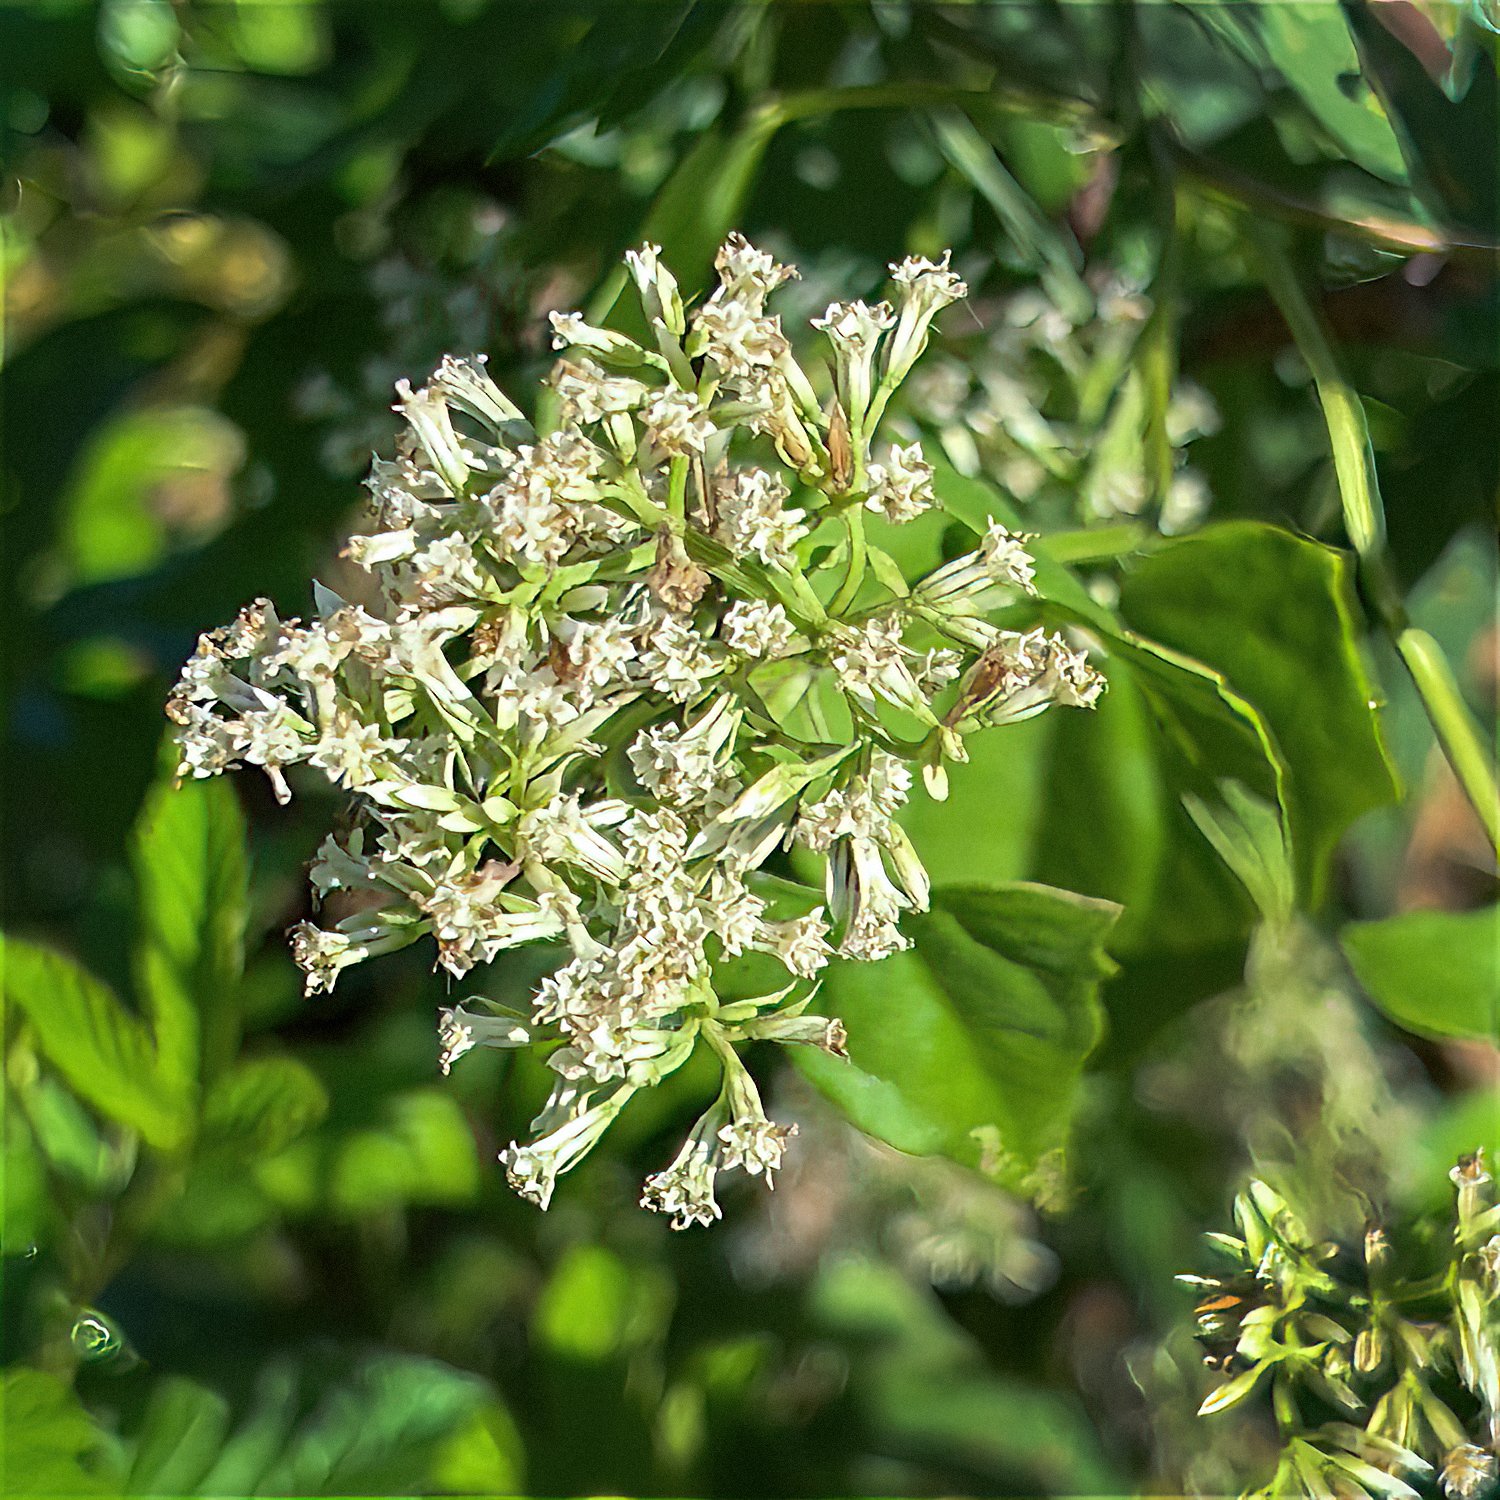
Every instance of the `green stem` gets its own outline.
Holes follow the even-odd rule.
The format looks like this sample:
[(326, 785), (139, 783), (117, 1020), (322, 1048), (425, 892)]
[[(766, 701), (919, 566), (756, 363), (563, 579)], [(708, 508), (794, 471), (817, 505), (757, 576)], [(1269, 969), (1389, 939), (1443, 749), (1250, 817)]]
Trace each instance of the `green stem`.
[(684, 521), (686, 512), (686, 490), (689, 466), (689, 461), (685, 456), (672, 459), (669, 470), (669, 488), (667, 504), (667, 512), (679, 525)]
[(954, 107), (933, 110), (929, 119), (940, 149), (950, 164), (989, 205), (1012, 241), (1041, 262), (1043, 282), (1063, 311), (1077, 322), (1093, 314), (1094, 297), (1074, 263), (1078, 248), (1044, 216), (969, 117)]
[(1343, 379), (1317, 313), (1307, 298), (1289, 261), (1266, 226), (1251, 218), (1247, 222), (1249, 234), (1259, 254), (1267, 284), (1314, 379), (1328, 428), (1348, 536), (1360, 558), (1383, 552), (1386, 537), (1383, 508), (1379, 495), (1374, 460), (1363, 409), (1355, 392)]
[(1140, 523), (1122, 523), (1114, 525), (1048, 533), (1039, 538), (1039, 547), (1054, 561), (1070, 565), (1108, 561), (1136, 554), (1147, 549), (1152, 542), (1159, 539), (1154, 530)]
[(776, 103), (778, 121), (782, 123), (858, 109), (890, 109), (907, 110), (951, 104), (983, 107), (992, 102), (990, 90), (957, 88), (947, 84), (914, 81), (805, 90), (783, 95)]
[(1500, 852), (1500, 784), (1485, 736), (1464, 702), (1449, 664), (1433, 637), (1409, 626), (1402, 602), (1390, 576), (1386, 553), (1386, 525), (1365, 413), (1356, 393), (1343, 378), (1320, 319), (1275, 236), (1265, 225), (1247, 218), (1247, 230), (1262, 263), (1267, 284), (1313, 376), (1327, 425), (1347, 533), (1359, 558), (1362, 589), (1366, 601), (1403, 661), (1454, 775), (1477, 814), (1492, 845)]
[(1500, 791), (1492, 756), (1487, 753), (1447, 660), (1437, 642), (1426, 632), (1409, 626), (1396, 634), (1395, 646), (1407, 668), (1454, 775), (1479, 816), (1490, 841), (1500, 850)]
[(1152, 309), (1142, 334), (1137, 359), (1146, 401), (1144, 442), (1149, 501), (1158, 515), (1166, 503), (1175, 470), (1175, 454), (1168, 430), (1168, 417), (1177, 370), (1176, 326), (1180, 262), (1176, 194), (1166, 168), (1161, 168), (1164, 179), (1159, 185), (1164, 239), (1158, 271), (1151, 289)]
[(829, 615), (839, 617), (852, 606), (864, 580), (867, 558), (867, 547), (864, 529), (863, 506), (856, 505), (850, 508), (844, 516), (849, 546), (848, 565), (843, 579), (828, 606)]

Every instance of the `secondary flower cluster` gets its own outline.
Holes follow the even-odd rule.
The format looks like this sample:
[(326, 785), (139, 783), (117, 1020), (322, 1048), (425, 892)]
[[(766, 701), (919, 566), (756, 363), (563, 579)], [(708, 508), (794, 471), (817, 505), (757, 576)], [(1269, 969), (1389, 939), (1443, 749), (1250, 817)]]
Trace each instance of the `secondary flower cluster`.
[[(291, 934), (309, 992), (331, 990), (346, 966), (430, 936), (440, 965), (459, 979), (516, 945), (549, 940), (561, 959), (523, 1014), (477, 1000), (441, 1012), (443, 1071), (473, 1047), (547, 1046), (556, 1084), (530, 1139), (501, 1153), (512, 1186), (541, 1206), (634, 1094), (680, 1067), (701, 1040), (722, 1065), (723, 1089), (672, 1163), (646, 1181), (643, 1202), (683, 1226), (716, 1218), (715, 1175), (735, 1167), (771, 1180), (791, 1130), (769, 1120), (737, 1049), (757, 1039), (844, 1049), (840, 1023), (809, 1012), (818, 973), (834, 955), (875, 961), (904, 947), (900, 916), (927, 904), (927, 876), (896, 818), (919, 770), (937, 796), (969, 730), (1027, 717), (1054, 703), (1092, 706), (1103, 682), (1060, 636), (997, 629), (992, 610), (1034, 591), (1025, 542), (992, 522), (967, 551), (914, 583), (865, 533), (867, 515), (901, 524), (934, 506), (933, 473), (918, 444), (871, 447), (881, 412), (926, 345), (934, 314), (966, 292), (945, 258), (893, 266), (894, 303), (837, 303), (815, 322), (830, 344), (833, 390), (818, 393), (766, 301), (794, 272), (735, 234), (717, 255), (718, 286), (692, 310), (652, 245), (626, 257), (650, 335), (641, 343), (570, 313), (551, 318), (561, 356), (542, 406), (554, 415), (535, 429), (474, 358), (446, 358), (425, 386), (396, 388), (405, 428), (394, 460), (374, 462), (369, 520), (345, 551), (369, 576), (357, 602), (316, 586), (316, 618), (284, 621), (262, 600), (202, 639), (170, 701), (185, 776), (259, 765), (284, 800), (287, 767), (307, 763), (354, 796), (352, 831), (326, 840), (310, 872), (318, 897), (348, 915)], [(727, 999), (714, 977), (720, 960), (767, 954), (785, 981), (755, 998)], [(789, 877), (822, 856), (824, 896)]]
[(1198, 1288), (1197, 1336), (1208, 1352), (1205, 1362), (1229, 1375), (1203, 1402), (1202, 1413), (1225, 1410), (1268, 1384), (1284, 1446), (1274, 1477), (1256, 1496), (1364, 1496), (1384, 1500), (1440, 1491), (1451, 1500), (1473, 1500), (1492, 1486), (1500, 1437), (1500, 1214), (1482, 1152), (1475, 1152), (1449, 1173), (1457, 1192), (1456, 1225), (1450, 1245), (1433, 1245), (1371, 1225), (1358, 1249), (1317, 1242), (1286, 1202), (1263, 1182), (1253, 1182), (1234, 1206), (1242, 1237), (1209, 1236), (1235, 1269), (1219, 1276), (1179, 1278)]
[[(1064, 307), (1040, 286), (1024, 286), (1005, 299), (983, 332), (968, 335), (961, 350), (948, 350), (925, 362), (906, 395), (907, 406), (933, 430), (950, 460), (963, 472), (995, 475), (1028, 510), (1075, 516), (1078, 522), (1141, 517), (1172, 535), (1198, 526), (1209, 501), (1204, 475), (1188, 462), (1191, 443), (1218, 430), (1221, 418), (1208, 393), (1190, 381), (1176, 381), (1170, 392), (1159, 437), (1151, 435), (1152, 400), (1141, 354), (1153, 308), (1148, 298), (1116, 272), (1091, 277), (1091, 286)], [(1148, 465), (1161, 438), (1171, 451), (1165, 494), (1154, 494)]]

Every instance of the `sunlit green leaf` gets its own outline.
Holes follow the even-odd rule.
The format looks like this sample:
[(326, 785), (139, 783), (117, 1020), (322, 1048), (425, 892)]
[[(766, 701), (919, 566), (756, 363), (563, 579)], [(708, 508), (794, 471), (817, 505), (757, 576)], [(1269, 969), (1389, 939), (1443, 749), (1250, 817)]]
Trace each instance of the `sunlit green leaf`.
[(127, 1482), (127, 1492), (140, 1495), (185, 1495), (194, 1493), (219, 1453), (229, 1426), (229, 1406), (221, 1396), (181, 1377), (167, 1376), (155, 1384), (135, 1442), (135, 1451)]
[(1358, 980), (1380, 1009), (1400, 1026), (1423, 1035), (1500, 1042), (1500, 907), (1492, 906), (1469, 912), (1413, 911), (1381, 920), (1348, 924), (1341, 933), (1341, 943)]
[(1264, 72), (1274, 70), (1333, 140), (1358, 165), (1390, 182), (1403, 183), (1408, 175), (1400, 143), (1381, 102), (1362, 75), (1359, 57), (1341, 7), (1314, 0), (1274, 0), (1270, 3), (1225, 6), (1201, 3), (1192, 9)]
[(205, 1144), (219, 1144), (253, 1159), (276, 1153), (319, 1123), (328, 1111), (328, 1096), (317, 1076), (303, 1064), (289, 1057), (262, 1057), (242, 1061), (218, 1079), (204, 1100), (203, 1125)]
[(162, 1076), (148, 1030), (103, 983), (60, 954), (7, 937), (0, 954), (6, 1003), (19, 1009), (33, 1026), (41, 1052), (78, 1094), (105, 1115), (137, 1130), (149, 1144), (168, 1150), (181, 1144), (191, 1129), (192, 1097), (178, 1079)]
[(438, 1362), (400, 1354), (386, 1354), (368, 1361), (346, 1381), (325, 1389), (313, 1410), (255, 1484), (254, 1494), (391, 1494), (426, 1489), (434, 1464), (443, 1459), (446, 1440), (479, 1409), (495, 1399), (484, 1380)]
[(3, 1429), (3, 1464), (0, 1469), (4, 1493), (17, 1496), (64, 1496), (119, 1493), (111, 1479), (107, 1440), (64, 1381), (54, 1374), (15, 1366), (5, 1372), (0, 1393), (0, 1425)]
[(818, 1054), (796, 1057), (803, 1069), (860, 1127), (907, 1152), (945, 1155), (1034, 1192), (1053, 1188), (1079, 1074), (1102, 1029), (1098, 987), (1111, 968), (1101, 949), (1119, 907), (1046, 887), (1019, 883), (988, 888), (948, 888), (935, 893), (932, 912), (909, 919), (914, 948), (877, 964), (840, 963), (829, 970), (822, 1000), (849, 1030), (850, 1063)]
[(1286, 803), (1301, 884), (1316, 900), (1325, 883), (1328, 857), (1341, 834), (1357, 816), (1392, 801), (1398, 792), (1381, 738), (1376, 693), (1361, 658), (1350, 565), (1346, 556), (1275, 527), (1245, 521), (1213, 525), (1142, 560), (1126, 579), (1121, 596), (1121, 612), (1134, 629), (1221, 672), (1231, 688), (1262, 714), (1286, 765)]
[(137, 823), (134, 853), (139, 915), (137, 969), (142, 997), (153, 1024), (162, 1070), (180, 1087), (196, 1086), (200, 1074), (200, 1048), (208, 1075), (228, 1062), (237, 1030), (236, 991), (242, 975), (248, 877), (243, 820), (233, 788), (224, 780), (190, 780), (177, 788), (163, 783), (154, 789)]

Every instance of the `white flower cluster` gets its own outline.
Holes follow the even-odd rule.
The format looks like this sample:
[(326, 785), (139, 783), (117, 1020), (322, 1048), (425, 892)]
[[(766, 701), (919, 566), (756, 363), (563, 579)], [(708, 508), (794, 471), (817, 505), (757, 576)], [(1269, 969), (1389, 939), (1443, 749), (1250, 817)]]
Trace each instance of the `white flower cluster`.
[(1149, 447), (1142, 439), (1152, 410), (1139, 352), (1152, 307), (1142, 291), (1112, 271), (1090, 276), (1092, 296), (1065, 311), (1041, 287), (1027, 286), (1008, 296), (985, 331), (966, 340), (967, 348), (926, 362), (905, 393), (906, 404), (933, 432), (950, 461), (963, 472), (992, 475), (1019, 501), (1075, 508), (1081, 522), (1141, 518), (1171, 536), (1199, 526), (1211, 500), (1202, 471), (1188, 465), (1189, 445), (1219, 429), (1221, 417), (1209, 393), (1188, 380), (1173, 384), (1165, 413), (1165, 435), (1174, 459), (1164, 494), (1155, 494), (1144, 464)]
[[(1034, 589), (1025, 542), (993, 524), (972, 550), (911, 585), (863, 533), (868, 512), (900, 523), (936, 503), (919, 443), (870, 454), (879, 415), (925, 345), (933, 315), (966, 292), (946, 260), (894, 266), (894, 305), (835, 304), (818, 323), (832, 342), (833, 389), (820, 397), (766, 301), (793, 272), (735, 234), (718, 253), (718, 288), (692, 313), (653, 245), (627, 257), (653, 340), (644, 346), (575, 314), (555, 315), (557, 424), (538, 433), (488, 376), (482, 358), (446, 358), (425, 387), (397, 386), (404, 427), (395, 460), (374, 462), (369, 520), (345, 551), (370, 577), (359, 604), (318, 588), (316, 619), (284, 622), (264, 600), (202, 639), (169, 703), (186, 776), (260, 765), (285, 799), (287, 766), (308, 763), (355, 796), (353, 831), (327, 839), (311, 872), (319, 899), (343, 891), (344, 919), (291, 934), (309, 992), (331, 990), (344, 967), (430, 935), (441, 967), (460, 978), (519, 944), (550, 941), (560, 958), (524, 1016), (478, 1000), (441, 1013), (442, 1070), (474, 1047), (546, 1046), (558, 1082), (529, 1139), (501, 1153), (514, 1188), (545, 1208), (559, 1176), (587, 1154), (632, 1095), (680, 1067), (701, 1040), (721, 1062), (724, 1089), (674, 1161), (647, 1181), (642, 1202), (683, 1226), (716, 1218), (715, 1176), (736, 1168), (771, 1181), (791, 1131), (769, 1121), (738, 1049), (760, 1039), (844, 1051), (841, 1025), (808, 1009), (829, 958), (877, 959), (904, 947), (900, 915), (927, 905), (928, 879), (896, 817), (920, 766), (935, 793), (966, 732), (1060, 703), (1092, 705), (1102, 681), (1060, 637), (999, 631), (985, 616)], [(715, 984), (719, 960), (755, 952), (779, 964), (787, 983), (753, 999), (726, 999)], [(827, 868), (823, 896), (791, 879), (819, 854)]]

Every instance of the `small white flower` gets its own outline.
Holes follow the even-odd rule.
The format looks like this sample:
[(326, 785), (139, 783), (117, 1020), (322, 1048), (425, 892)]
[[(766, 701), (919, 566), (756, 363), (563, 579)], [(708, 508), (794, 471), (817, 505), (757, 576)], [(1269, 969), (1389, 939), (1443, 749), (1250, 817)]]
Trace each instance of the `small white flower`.
[(640, 294), (648, 319), (660, 323), (670, 335), (680, 339), (685, 331), (683, 304), (677, 281), (660, 260), (661, 246), (647, 242), (640, 249), (626, 252), (625, 262)]
[(574, 362), (565, 361), (559, 364), (552, 380), (553, 387), (559, 397), (565, 419), (587, 425), (602, 422), (607, 416), (632, 412), (645, 404), (651, 397), (651, 388), (632, 377), (611, 374), (590, 359), (584, 358)]
[(804, 917), (763, 924), (754, 946), (777, 957), (793, 974), (806, 978), (813, 978), (826, 966), (832, 954), (827, 938), (829, 929), (821, 907)]
[(881, 336), (895, 325), (895, 316), (889, 304), (882, 302), (872, 307), (861, 301), (830, 304), (821, 318), (813, 319), (812, 326), (826, 333), (833, 344), (836, 388), (849, 422), (857, 427), (862, 425), (872, 397), (874, 363)]
[(895, 614), (869, 618), (860, 626), (840, 626), (828, 631), (828, 661), (838, 675), (840, 687), (851, 697), (873, 709), (877, 699), (883, 699), (931, 722), (931, 712), (910, 667), (916, 656), (904, 644), (902, 622)]
[(469, 466), (451, 422), (446, 400), (441, 390), (429, 386), (414, 391), (409, 382), (403, 379), (396, 384), (397, 401), (393, 409), (405, 417), (417, 442), (451, 494), (462, 494), (468, 479)]
[(720, 276), (721, 285), (711, 300), (739, 299), (757, 313), (767, 297), (788, 280), (796, 278), (799, 274), (794, 268), (777, 263), (770, 254), (754, 247), (741, 233), (732, 231), (716, 255), (715, 264)]
[(671, 1216), (673, 1230), (684, 1230), (695, 1224), (708, 1225), (723, 1216), (714, 1194), (715, 1178), (723, 1165), (721, 1144), (718, 1138), (718, 1122), (723, 1118), (722, 1107), (716, 1106), (699, 1121), (674, 1160), (667, 1168), (648, 1177), (643, 1186), (641, 1207)]
[(324, 727), (319, 740), (308, 754), (308, 760), (314, 766), (325, 771), (335, 783), (351, 788), (362, 787), (377, 779), (381, 773), (383, 759), (402, 748), (404, 741), (386, 738), (378, 725), (364, 722), (348, 706), (339, 706)]
[(766, 902), (749, 890), (738, 873), (727, 867), (713, 871), (703, 898), (704, 913), (711, 930), (720, 938), (725, 954), (735, 956), (759, 945), (758, 941), (764, 929), (763, 919)]
[(782, 331), (779, 317), (757, 312), (741, 300), (712, 300), (694, 314), (688, 352), (712, 361), (722, 377), (736, 383), (737, 393), (744, 397), (746, 382), (753, 389), (763, 389), (780, 360), (789, 353), (789, 344)]
[(718, 671), (719, 664), (706, 648), (703, 638), (674, 614), (666, 613), (657, 618), (642, 635), (639, 655), (636, 663), (638, 671), (658, 691), (679, 702), (686, 702), (699, 692), (705, 679)]
[[(310, 994), (330, 990), (346, 966), (430, 938), (447, 973), (464, 976), (516, 944), (554, 942), (561, 953), (521, 1016), (477, 999), (443, 1008), (438, 1019), (442, 1071), (474, 1048), (547, 1044), (554, 1091), (528, 1135), (500, 1155), (512, 1187), (542, 1207), (637, 1090), (656, 1085), (705, 1043), (721, 1067), (722, 1091), (671, 1165), (646, 1181), (642, 1202), (683, 1226), (717, 1219), (716, 1174), (735, 1167), (770, 1182), (794, 1129), (769, 1120), (737, 1050), (758, 1039), (846, 1055), (839, 1021), (809, 1013), (818, 976), (834, 954), (873, 960), (904, 947), (900, 918), (928, 904), (928, 877), (897, 817), (913, 785), (908, 761), (887, 752), (886, 704), (925, 724), (930, 739), (909, 751), (929, 779), (964, 751), (960, 729), (1021, 718), (1053, 703), (1091, 704), (1103, 682), (1062, 638), (1002, 632), (985, 618), (990, 588), (1031, 586), (1023, 540), (992, 526), (970, 554), (916, 586), (881, 573), (897, 601), (880, 614), (848, 613), (831, 573), (850, 557), (807, 544), (813, 525), (855, 498), (896, 522), (933, 504), (932, 472), (918, 444), (890, 447), (869, 464), (871, 430), (936, 310), (964, 291), (945, 258), (895, 267), (896, 307), (835, 302), (817, 324), (833, 343), (836, 397), (826, 408), (766, 301), (795, 272), (734, 234), (718, 252), (718, 284), (687, 321), (679, 288), (651, 244), (625, 258), (651, 329), (646, 347), (571, 313), (555, 313), (557, 423), (539, 437), (475, 357), (445, 358), (425, 388), (396, 387), (405, 428), (394, 456), (371, 463), (367, 512), (345, 553), (366, 571), (358, 605), (315, 583), (316, 618), (304, 626), (259, 600), (200, 641), (168, 703), (183, 775), (208, 776), (245, 762), (263, 768), (284, 800), (286, 767), (299, 762), (353, 793), (349, 832), (325, 841), (311, 867), (312, 887), (350, 915), (290, 934)], [(951, 420), (1023, 449), (1065, 446), (1015, 387), (973, 396), (966, 375)], [(826, 906), (791, 920), (769, 920), (767, 859), (796, 842), (825, 855)], [(750, 952), (771, 954), (787, 972), (785, 989), (734, 1002), (715, 991), (719, 962)], [(767, 466), (730, 467), (750, 439)]]
[(959, 726), (967, 721), (992, 725), (1016, 722), (1033, 716), (1055, 703), (1075, 707), (1093, 707), (1105, 687), (1105, 679), (1089, 665), (1085, 653), (1071, 649), (1060, 635), (1047, 635), (1040, 627), (1029, 633), (1000, 632), (960, 685), (959, 699), (948, 719)]
[(689, 807), (702, 802), (719, 788), (742, 716), (729, 697), (720, 697), (708, 711), (687, 727), (667, 723), (645, 727), (628, 748), (628, 756), (635, 773), (647, 790), (674, 805)]
[(1487, 1488), (1496, 1475), (1496, 1461), (1493, 1454), (1473, 1444), (1466, 1443), (1448, 1452), (1445, 1458), (1441, 1473), (1441, 1483), (1445, 1494), (1457, 1500), (1471, 1500)]
[(507, 1049), (525, 1046), (534, 1040), (533, 1030), (518, 1017), (511, 1015), (474, 1012), (459, 1006), (439, 1009), (438, 1031), (440, 1046), (439, 1067), (442, 1074), (448, 1075), (457, 1059), (477, 1046)]
[(703, 452), (705, 445), (714, 432), (714, 424), (694, 393), (669, 388), (651, 399), (640, 413), (647, 441), (655, 452), (663, 455), (678, 456)]
[(717, 512), (716, 535), (735, 553), (749, 553), (768, 565), (786, 566), (791, 560), (791, 548), (808, 533), (802, 510), (784, 508), (790, 491), (780, 476), (755, 468), (741, 470), (716, 485), (714, 495)]
[(431, 386), (455, 405), (497, 432), (515, 422), (525, 422), (520, 409), (503, 394), (484, 368), (488, 358), (483, 355), (461, 358), (445, 355), (431, 381)]
[(867, 471), (870, 493), (865, 503), (867, 509), (884, 514), (887, 520), (899, 524), (912, 520), (930, 508), (937, 501), (932, 487), (933, 467), (924, 461), (920, 443), (914, 443), (904, 448), (893, 445), (884, 464), (870, 464)]
[(516, 1192), (544, 1209), (549, 1205), (558, 1177), (573, 1167), (591, 1150), (636, 1089), (625, 1083), (609, 1084), (599, 1088), (584, 1088), (566, 1080), (554, 1089), (553, 1094), (532, 1127), (542, 1133), (528, 1145), (513, 1143), (498, 1155), (511, 1186)]
[(736, 600), (724, 613), (720, 626), (720, 638), (731, 651), (750, 657), (772, 659), (785, 655), (797, 632), (780, 604), (758, 599)]
[(626, 803), (605, 800), (584, 808), (576, 794), (563, 794), (544, 807), (527, 811), (519, 821), (518, 831), (526, 849), (544, 863), (561, 863), (575, 866), (611, 884), (620, 883), (628, 871), (621, 851), (605, 836), (603, 829), (618, 825), (629, 813)]
[(308, 922), (298, 923), (289, 933), (294, 961), (304, 971), (305, 989), (308, 996), (332, 991), (342, 970), (369, 957), (404, 945), (408, 938), (388, 924), (376, 913), (357, 920), (352, 930), (320, 929)]
[(726, 1169), (740, 1166), (751, 1176), (764, 1174), (769, 1185), (775, 1172), (781, 1168), (786, 1143), (798, 1133), (796, 1125), (782, 1125), (762, 1117), (739, 1120), (723, 1127), (718, 1134), (723, 1147), (723, 1164)]
[(945, 251), (940, 261), (935, 263), (924, 258), (910, 257), (889, 269), (897, 288), (898, 321), (888, 347), (886, 379), (893, 384), (902, 380), (926, 347), (931, 322), (939, 310), (967, 296), (968, 287), (950, 267), (951, 252)]
[(552, 346), (555, 350), (576, 349), (585, 350), (622, 363), (641, 364), (646, 353), (624, 334), (590, 325), (580, 313), (552, 311), (548, 316), (553, 332)]
[(1030, 537), (1012, 532), (991, 518), (977, 548), (943, 565), (920, 582), (912, 592), (916, 600), (948, 613), (970, 606), (981, 608), (989, 602), (986, 597), (998, 589), (1015, 589), (1034, 595), (1034, 560), (1025, 545)]

